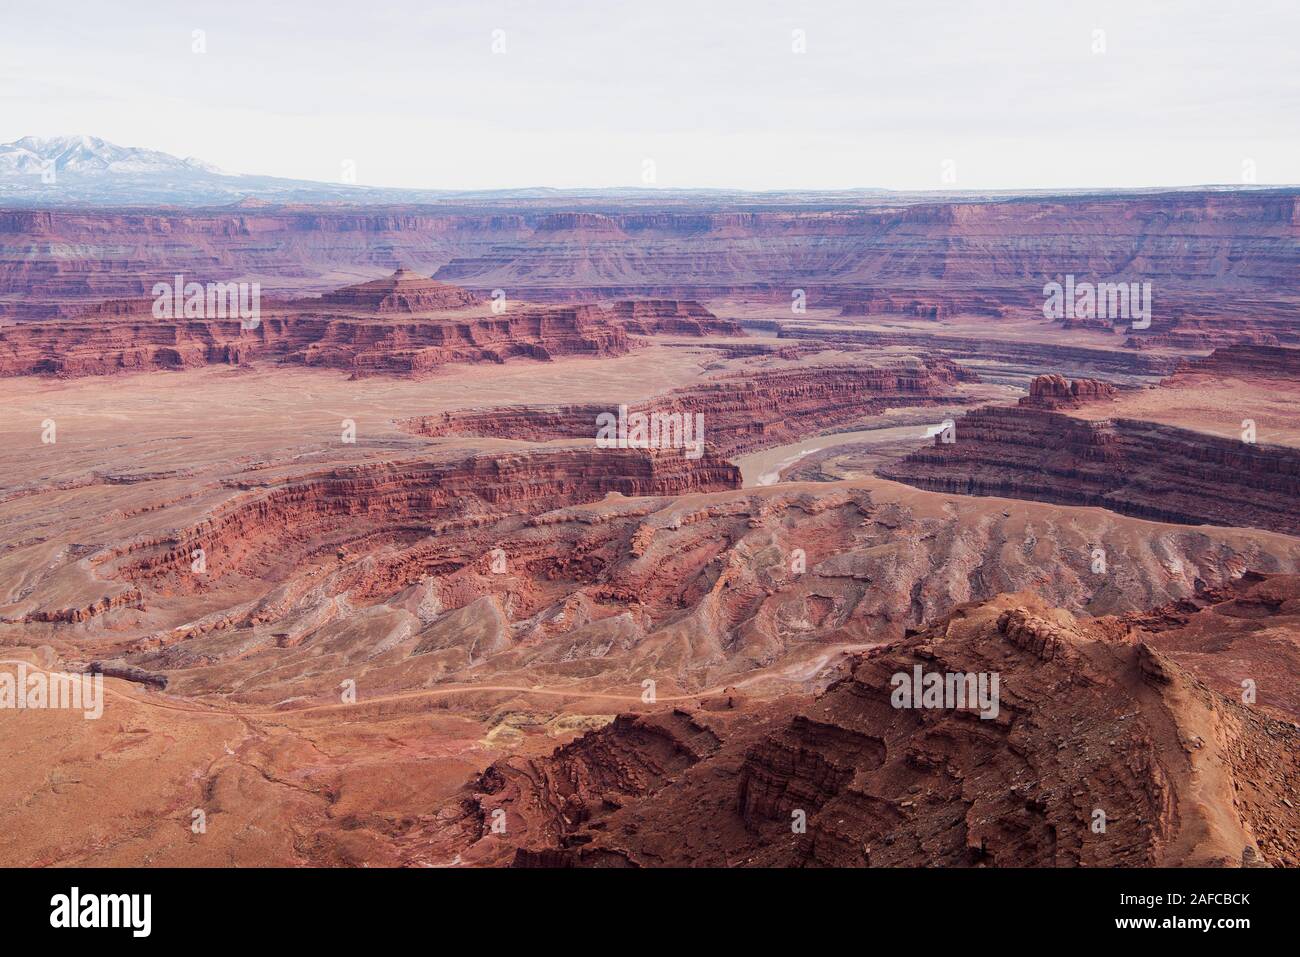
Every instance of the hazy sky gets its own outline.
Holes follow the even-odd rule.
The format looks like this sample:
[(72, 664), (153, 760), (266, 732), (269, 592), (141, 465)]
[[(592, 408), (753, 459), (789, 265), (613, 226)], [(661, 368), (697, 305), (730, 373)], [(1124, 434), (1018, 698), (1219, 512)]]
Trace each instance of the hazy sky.
[[(338, 181), (349, 159), (361, 184), (406, 187), (641, 186), (647, 159), (654, 163), (655, 185), (757, 188), (1007, 188), (1238, 183), (1252, 166), (1258, 183), (1300, 183), (1300, 4), (1295, 0), (1224, 2), (1022, 2), (641, 0), (594, 2), (311, 0), (114, 2), (65, 0), (55, 5), (9, 0), (0, 13), (0, 143), (28, 134), (84, 133), (206, 160), (230, 171)], [(204, 31), (206, 53), (193, 52), (195, 29)], [(796, 30), (804, 31), (806, 53), (793, 52)]]

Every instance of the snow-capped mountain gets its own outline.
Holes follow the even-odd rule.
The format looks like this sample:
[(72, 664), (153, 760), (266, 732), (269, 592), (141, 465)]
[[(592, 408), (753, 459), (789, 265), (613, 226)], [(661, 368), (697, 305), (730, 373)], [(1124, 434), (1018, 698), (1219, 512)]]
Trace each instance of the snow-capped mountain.
[(123, 173), (130, 174), (198, 171), (219, 174), (220, 170), (197, 159), (179, 159), (167, 153), (146, 149), (122, 147), (99, 138), (88, 136), (66, 136), (45, 138), (28, 136), (11, 143), (0, 145), (0, 176), (22, 174), (40, 175), (53, 170), (55, 178), (61, 173), (95, 174), (100, 173)]
[(461, 198), (508, 197), (530, 198), (552, 194), (552, 190), (456, 191), (398, 189), (228, 173), (198, 159), (183, 159), (157, 150), (123, 147), (94, 136), (75, 135), (45, 138), (28, 136), (0, 146), (0, 208), (42, 206), (226, 206), (237, 204), (245, 209), (276, 203), (426, 204)]
[(397, 200), (396, 191), (372, 190), (347, 184), (318, 183), (264, 176), (230, 175), (196, 158), (183, 159), (161, 151), (120, 146), (95, 136), (74, 135), (44, 138), (28, 136), (0, 146), (0, 206), (107, 205), (227, 205), (256, 198), (276, 202), (306, 202), (339, 201), (365, 203)]

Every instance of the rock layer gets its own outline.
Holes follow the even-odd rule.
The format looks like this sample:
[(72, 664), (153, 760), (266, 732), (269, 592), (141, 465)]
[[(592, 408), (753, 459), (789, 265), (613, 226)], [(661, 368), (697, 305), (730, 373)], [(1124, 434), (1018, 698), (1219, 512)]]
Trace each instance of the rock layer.
[[(1278, 800), (1300, 782), (1300, 730), (1215, 693), (1118, 622), (1082, 622), (1029, 596), (1014, 595), (962, 606), (921, 633), (864, 654), (849, 664), (847, 675), (789, 717), (778, 707), (729, 700), (742, 714), (732, 721), (704, 710), (617, 721), (523, 768), (508, 761), (493, 765), (466, 799), (472, 808), (500, 807), (515, 823), (516, 865), (643, 866), (679, 865), (822, 866), (1123, 866), (1238, 865), (1244, 856), (1280, 866), (1300, 864), (1300, 811)], [(913, 706), (898, 698), (899, 676), (909, 683), (917, 669), (926, 674), (997, 677), (996, 714), (956, 700)]]
[(461, 308), (477, 304), (480, 300), (479, 296), (453, 285), (438, 282), (400, 267), (390, 276), (327, 293), (308, 304), (316, 308), (343, 311), (358, 315), (410, 314)]
[(514, 299), (551, 295), (610, 298), (628, 295), (697, 298), (745, 292), (790, 302), (791, 289), (805, 288), (811, 302), (848, 303), (902, 289), (908, 301), (925, 299), (927, 286), (997, 291), (1000, 302), (1040, 304), (1043, 282), (1066, 272), (1097, 279), (1155, 278), (1160, 286), (1212, 291), (1228, 302), (1250, 290), (1264, 299), (1295, 294), (1300, 262), (1296, 244), (1297, 201), (1294, 189), (1242, 191), (1189, 191), (1158, 194), (870, 204), (829, 209), (814, 199), (790, 209), (732, 208), (715, 199), (695, 209), (643, 209), (607, 202), (601, 209), (578, 211), (543, 201), (492, 210), (449, 204), (442, 208), (354, 208), (320, 207), (202, 210), (0, 210), (0, 299), (54, 313), (60, 302), (147, 295), (160, 273), (183, 272), (201, 281), (260, 276), (269, 291), (325, 285), (337, 270), (390, 269), (406, 264), (438, 279), (483, 291), (502, 288)]
[(1113, 385), (1093, 379), (1077, 379), (1070, 381), (1059, 375), (1043, 375), (1035, 377), (1030, 384), (1029, 395), (1018, 400), (1021, 406), (1050, 409), (1057, 408), (1076, 408), (1091, 402), (1112, 398), (1118, 392)]
[(234, 319), (155, 320), (151, 318), (51, 321), (0, 327), (0, 375), (51, 375), (69, 377), (139, 371), (191, 368), (208, 364), (244, 365), (262, 361), (346, 370), (358, 375), (377, 374), (417, 375), (428, 373), (451, 361), (502, 362), (519, 356), (544, 361), (559, 355), (616, 356), (629, 350), (626, 333), (595, 306), (552, 307), (518, 307), (502, 316), (424, 317), (369, 319), (315, 312), (287, 312), (264, 316), (253, 328)]
[(1254, 379), (1278, 379), (1294, 382), (1300, 381), (1300, 348), (1289, 348), (1277, 346), (1238, 344), (1215, 349), (1208, 357), (1192, 360), (1185, 360), (1176, 371), (1175, 376), (1193, 376), (1198, 375)]
[(348, 542), (382, 537), (394, 541), (411, 532), (444, 524), (482, 523), (495, 516), (531, 514), (560, 506), (599, 500), (612, 493), (628, 496), (670, 495), (735, 488), (740, 484), (737, 468), (710, 455), (693, 460), (676, 451), (583, 448), (473, 456), (459, 459), (399, 461), (341, 469), (300, 477), (268, 489), (249, 489), (201, 523), (167, 540), (135, 542), (121, 550), (126, 560), (118, 573), (137, 580), (188, 569), (196, 549), (205, 554), (205, 584), (250, 563), (264, 560), (265, 549), (273, 549), (282, 565), (297, 551), (301, 558), (334, 550)]
[(736, 320), (719, 318), (698, 302), (689, 300), (646, 299), (616, 301), (609, 308), (610, 313), (630, 332), (644, 335), (663, 334), (700, 336), (709, 335), (737, 336), (745, 334)]
[[(629, 413), (668, 415), (704, 415), (706, 446), (724, 458), (789, 442), (901, 405), (914, 406), (962, 401), (953, 388), (959, 382), (979, 381), (977, 375), (944, 358), (931, 358), (919, 363), (872, 366), (823, 366), (734, 374), (627, 406)], [(471, 436), (510, 438), (537, 442), (563, 438), (596, 438), (598, 416), (617, 412), (617, 403), (598, 405), (469, 409), (409, 420), (403, 424), (414, 433), (431, 436)]]
[(1103, 507), (1129, 515), (1181, 523), (1250, 526), (1300, 535), (1300, 450), (1283, 446), (1259, 445), (1135, 419), (1088, 420), (1028, 404), (1011, 408), (989, 407), (973, 410), (956, 422), (955, 442), (936, 435), (935, 443), (879, 470), (882, 476), (931, 490)]

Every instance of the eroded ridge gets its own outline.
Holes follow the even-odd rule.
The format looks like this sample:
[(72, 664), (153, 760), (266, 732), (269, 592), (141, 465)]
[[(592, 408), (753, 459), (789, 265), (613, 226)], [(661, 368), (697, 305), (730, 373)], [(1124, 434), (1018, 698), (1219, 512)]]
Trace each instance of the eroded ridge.
[[(1243, 440), (1144, 419), (1105, 415), (1115, 389), (1089, 380), (1076, 380), (1067, 386), (1062, 377), (1038, 377), (1029, 396), (1013, 407), (985, 407), (970, 411), (955, 422), (955, 435), (937, 435), (932, 444), (878, 470), (882, 476), (936, 491), (1030, 499), (1069, 505), (1100, 506), (1125, 514), (1172, 522), (1250, 526), (1300, 535), (1300, 451), (1293, 446)], [(1087, 406), (1091, 413), (1085, 417), (1070, 411)]]
[[(961, 606), (921, 633), (863, 654), (848, 665), (848, 674), (788, 716), (780, 706), (727, 697), (659, 720), (623, 718), (525, 766), (501, 761), (462, 800), (468, 812), (504, 809), (525, 833), (514, 838), (516, 865), (642, 866), (691, 863), (767, 866), (1085, 866), (1236, 865), (1246, 858), (1294, 866), (1300, 851), (1285, 834), (1300, 822), (1300, 812), (1265, 798), (1287, 792), (1300, 777), (1297, 726), (1264, 716), (1209, 689), (1117, 621), (1084, 622), (1023, 594)], [(918, 668), (927, 673), (998, 676), (999, 709), (990, 720), (971, 707), (898, 707), (895, 689)], [(481, 839), (458, 824), (451, 827), (473, 850)], [(421, 829), (417, 840), (434, 841), (437, 830)]]
[[(792, 441), (818, 432), (856, 422), (891, 407), (970, 402), (955, 389), (959, 383), (980, 381), (976, 374), (945, 358), (930, 358), (920, 361), (879, 365), (834, 365), (737, 373), (626, 406), (626, 412), (663, 416), (703, 414), (710, 448), (725, 458)], [(462, 410), (406, 420), (401, 424), (414, 433), (435, 437), (495, 437), (535, 441), (595, 437), (599, 416), (617, 411), (618, 403), (567, 406), (523, 406)]]
[(319, 297), (267, 303), (254, 317), (213, 310), (204, 303), (173, 317), (155, 318), (146, 302), (101, 305), (82, 318), (25, 323), (0, 328), (0, 375), (47, 375), (70, 377), (137, 371), (187, 369), (213, 364), (241, 366), (262, 362), (346, 370), (358, 376), (379, 374), (420, 376), (451, 362), (500, 362), (520, 357), (544, 361), (560, 356), (617, 356), (631, 348), (625, 328), (595, 305), (553, 306), (519, 303), (499, 314), (474, 293), (399, 270), (390, 277), (341, 289)]

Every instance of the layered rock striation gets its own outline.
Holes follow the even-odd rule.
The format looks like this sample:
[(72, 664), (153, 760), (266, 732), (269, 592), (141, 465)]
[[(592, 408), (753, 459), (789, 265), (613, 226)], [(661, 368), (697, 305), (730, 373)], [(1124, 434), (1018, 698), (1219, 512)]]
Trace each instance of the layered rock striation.
[(397, 314), (407, 315), (425, 312), (453, 310), (475, 305), (482, 301), (478, 295), (451, 284), (438, 282), (400, 267), (390, 276), (325, 293), (317, 300), (306, 300), (307, 304), (322, 309), (337, 310), (361, 316)]
[(483, 524), (509, 515), (524, 516), (566, 505), (600, 500), (612, 493), (630, 497), (672, 495), (737, 488), (740, 483), (738, 468), (709, 454), (695, 461), (676, 451), (576, 448), (359, 465), (296, 478), (266, 489), (254, 488), (240, 493), (202, 522), (167, 538), (132, 542), (119, 550), (113, 561), (120, 575), (139, 581), (186, 570), (198, 550), (204, 555), (206, 585), (224, 574), (264, 562), (270, 548), (281, 566), (292, 556), (332, 554), (341, 544), (363, 542), (367, 548), (429, 533), (434, 527)]
[[(878, 470), (885, 477), (934, 491), (1030, 499), (1067, 505), (1098, 506), (1129, 515), (1178, 523), (1247, 526), (1300, 535), (1300, 450), (1285, 446), (1254, 444), (1163, 424), (1127, 418), (1089, 420), (1061, 411), (1041, 392), (1017, 407), (987, 407), (973, 410), (955, 422), (955, 442), (936, 435), (934, 443)], [(1072, 389), (1069, 406), (1077, 401)]]
[(1113, 385), (1093, 379), (1082, 378), (1071, 381), (1060, 375), (1050, 374), (1035, 377), (1030, 384), (1029, 394), (1018, 401), (1020, 406), (1049, 409), (1062, 408), (1077, 408), (1092, 402), (1108, 399), (1116, 395), (1118, 391)]
[(640, 300), (621, 300), (610, 304), (609, 311), (614, 319), (621, 323), (628, 332), (643, 335), (665, 334), (674, 335), (705, 336), (711, 335), (740, 336), (745, 333), (736, 320), (720, 318), (695, 300), (645, 299)]
[(897, 294), (927, 310), (926, 287), (966, 288), (1016, 305), (1037, 299), (1045, 278), (1066, 273), (1113, 280), (1153, 279), (1172, 288), (1215, 291), (1225, 303), (1249, 294), (1264, 303), (1295, 295), (1300, 263), (1296, 245), (1297, 201), (1294, 189), (1210, 191), (850, 205), (829, 208), (815, 197), (783, 208), (729, 208), (725, 200), (706, 199), (696, 208), (634, 208), (610, 200), (598, 210), (576, 211), (544, 200), (489, 210), (473, 206), (358, 208), (320, 206), (190, 210), (0, 210), (0, 300), (13, 309), (32, 308), (53, 316), (61, 303), (146, 295), (160, 272), (181, 271), (201, 281), (259, 276), (270, 292), (324, 285), (341, 270), (414, 266), (438, 279), (482, 291), (503, 288), (514, 298), (653, 295), (698, 298), (721, 294), (769, 295), (787, 302), (796, 287), (837, 304)]
[[(807, 704), (745, 702), (723, 693), (722, 713), (704, 705), (656, 716), (624, 717), (526, 765), (511, 759), (492, 765), (462, 798), (470, 811), (503, 810), (518, 829), (511, 838), (518, 866), (1119, 866), (1238, 865), (1245, 859), (1287, 866), (1300, 862), (1294, 835), (1300, 812), (1280, 799), (1300, 782), (1300, 729), (1211, 690), (1137, 632), (1117, 620), (1081, 621), (1028, 595), (1008, 595), (960, 606), (922, 632), (865, 653), (847, 663), (847, 674)], [(913, 699), (899, 693), (918, 676), (939, 675), (941, 688), (968, 687), (970, 695)]]
[(1300, 382), (1300, 348), (1290, 348), (1272, 345), (1236, 344), (1217, 348), (1207, 357), (1183, 361), (1175, 372), (1175, 382), (1179, 377), (1198, 376), (1209, 376), (1222, 378), (1277, 379), (1293, 383)]
[(244, 365), (261, 361), (345, 370), (359, 376), (377, 374), (422, 375), (450, 362), (501, 362), (518, 357), (546, 361), (557, 356), (610, 356), (623, 354), (630, 348), (625, 330), (598, 307), (515, 304), (501, 315), (473, 308), (479, 300), (472, 293), (400, 271), (392, 277), (339, 290), (324, 297), (269, 305), (258, 317), (156, 319), (138, 302), (134, 314), (108, 309), (93, 318), (0, 325), (0, 375), (48, 375), (68, 377), (166, 369), (183, 369), (212, 364)]
[[(921, 362), (874, 366), (818, 366), (733, 374), (627, 406), (627, 412), (663, 416), (703, 415), (707, 448), (725, 458), (784, 443), (850, 423), (895, 405), (917, 406), (962, 401), (954, 387), (960, 382), (979, 381), (974, 373), (944, 358), (930, 358)], [(617, 403), (563, 406), (522, 406), (461, 410), (407, 420), (402, 425), (418, 434), (437, 437), (470, 436), (542, 441), (564, 438), (596, 438), (599, 416), (617, 413)]]

